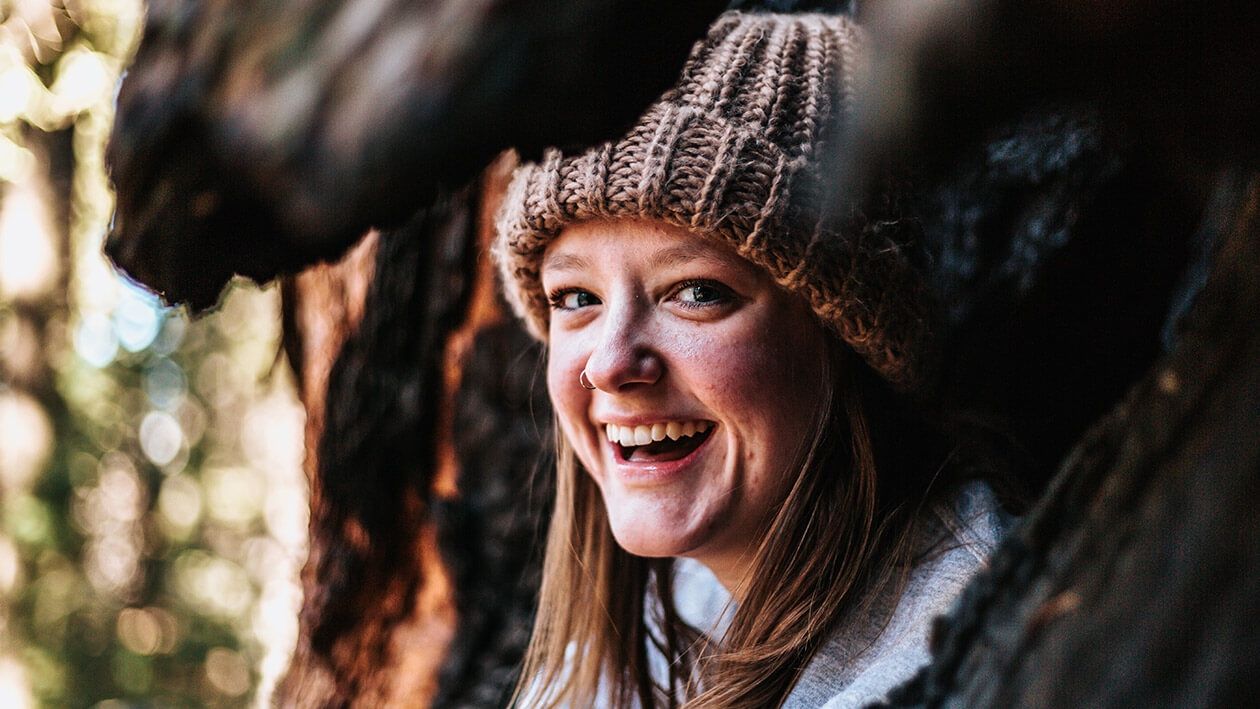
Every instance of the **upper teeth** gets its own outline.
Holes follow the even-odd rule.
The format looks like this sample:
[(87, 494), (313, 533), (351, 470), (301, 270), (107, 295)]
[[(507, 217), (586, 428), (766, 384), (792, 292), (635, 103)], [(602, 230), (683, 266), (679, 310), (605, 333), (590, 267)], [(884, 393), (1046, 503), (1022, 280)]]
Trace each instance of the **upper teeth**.
[(611, 423), (606, 425), (606, 433), (609, 441), (626, 446), (633, 446), (644, 445), (667, 438), (677, 440), (682, 437), (687, 437), (707, 431), (711, 426), (711, 422), (705, 421), (671, 421), (647, 425), (629, 426), (621, 426)]

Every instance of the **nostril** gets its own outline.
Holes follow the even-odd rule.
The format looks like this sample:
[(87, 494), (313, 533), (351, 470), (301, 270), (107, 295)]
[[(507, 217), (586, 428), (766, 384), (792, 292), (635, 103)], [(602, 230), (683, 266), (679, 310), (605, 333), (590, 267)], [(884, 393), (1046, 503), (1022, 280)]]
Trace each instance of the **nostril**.
[(587, 383), (602, 391), (610, 393), (623, 389), (628, 386), (654, 383), (660, 380), (664, 369), (661, 356), (647, 340), (650, 336), (645, 334), (637, 320), (634, 327), (627, 325), (617, 330), (616, 334), (601, 339), (590, 353), (584, 369)]

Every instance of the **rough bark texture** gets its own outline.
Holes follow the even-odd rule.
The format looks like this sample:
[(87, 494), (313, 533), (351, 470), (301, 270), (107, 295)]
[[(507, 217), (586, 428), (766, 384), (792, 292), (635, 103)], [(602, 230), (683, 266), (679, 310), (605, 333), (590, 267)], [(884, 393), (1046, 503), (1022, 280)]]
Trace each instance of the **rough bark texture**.
[[(1036, 467), (1061, 460), (1052, 483), (983, 576), (971, 585), (956, 616), (938, 626), (933, 663), (891, 700), (891, 706), (1240, 706), (1257, 696), (1255, 617), (1260, 579), (1254, 501), (1260, 463), (1255, 434), (1260, 401), (1260, 274), (1256, 268), (1260, 237), (1255, 170), (1260, 136), (1254, 75), (1258, 63), (1255, 6), (1179, 2), (1121, 3), (962, 2), (927, 12), (892, 0), (877, 28), (877, 77), (867, 101), (865, 140), (848, 153), (857, 164), (873, 155), (916, 153), (945, 175), (944, 230), (929, 230), (929, 246), (939, 255), (934, 282), (952, 308), (947, 370), (955, 416), (1006, 439)], [(1074, 138), (1029, 151), (1038, 132), (1016, 127), (1014, 142), (988, 133), (1010, 115), (1050, 99), (1087, 101), (1099, 125), (1124, 145), (1122, 163), (1097, 162), (1082, 183), (1055, 156), (1074, 154)], [(1045, 185), (1069, 187), (1039, 212), (1037, 195), (1005, 194), (1017, 218), (1033, 229), (987, 229), (1005, 213), (986, 191), (1010, 182), (992, 169), (1012, 147), (1029, 156), (1044, 155)], [(971, 147), (979, 137), (983, 157), (976, 164)]]
[(1194, 178), (1208, 178), (1212, 165), (1260, 166), (1260, 109), (1254, 78), (1260, 71), (1260, 9), (1253, 3), (1176, 0), (1125, 2), (1090, 0), (976, 0), (927, 4), (916, 0), (866, 0), (860, 13), (872, 36), (872, 71), (859, 107), (860, 125), (849, 165), (856, 175), (875, 156), (894, 154), (933, 158), (936, 165), (951, 165), (958, 147), (982, 139), (990, 127), (1019, 118), (1029, 107), (1052, 102), (1091, 101), (1109, 121), (1138, 137), (1146, 150), (1161, 154), (1167, 168)]
[(929, 281), (944, 314), (939, 336), (944, 359), (938, 400), (942, 416), (966, 453), (992, 468), (1014, 474), (1033, 494), (1041, 489), (1074, 442), (1140, 378), (1172, 339), (1168, 328), (1179, 303), (1193, 295), (1202, 284), (1201, 239), (1195, 235), (1202, 200), (1152, 165), (1151, 160), (1104, 125), (1095, 111), (1077, 107), (1032, 110), (1017, 122), (996, 127), (975, 147), (958, 151), (954, 163), (934, 179), (924, 181), (923, 225), (930, 258)]
[[(417, 565), (423, 581), (404, 616), (397, 618), (399, 600), (387, 598), (389, 587), (374, 590), (380, 596), (378, 604), (365, 606), (359, 623), (386, 637), (374, 646), (351, 648), (333, 657), (317, 652), (311, 645), (310, 613), (305, 614), (298, 647), (275, 701), (281, 706), (320, 707), (339, 702), (362, 706), (428, 706), (437, 691), (437, 676), (455, 625), (455, 610), (448, 575), (438, 557), (433, 524), (427, 519), (406, 535), (416, 558), (397, 561), (400, 574), (410, 575), (409, 562)], [(285, 282), (286, 350), (299, 378), (300, 394), (307, 413), (305, 468), (312, 487), (312, 549), (303, 577), (304, 596), (309, 599), (320, 597), (319, 561), (344, 542), (320, 528), (334, 516), (319, 475), (318, 453), (323, 430), (329, 375), (345, 343), (360, 323), (374, 273), (378, 235), (371, 232), (338, 263), (314, 267)], [(343, 645), (356, 642), (352, 634)], [(365, 633), (358, 640), (367, 640), (371, 634)]]
[(516, 162), (510, 155), (498, 160), (484, 176), (477, 232), (477, 256), (465, 319), (449, 338), (446, 353), (447, 412), (440, 435), (449, 437), (450, 450), (441, 460), (453, 462), (457, 493), (440, 499), (433, 509), (443, 559), (451, 571), (460, 623), (447, 655), (434, 707), (503, 707), (515, 683), (535, 611), (543, 539), (553, 490), (550, 453), (551, 417), (543, 373), (542, 348), (527, 335), (502, 300), (488, 252), (493, 235), (493, 218)]
[[(303, 638), (317, 667), (328, 670), (332, 691), (318, 699), (333, 705), (376, 705), (388, 702), (399, 688), (414, 690), (403, 694), (421, 706), (434, 693), (432, 673), (379, 672), (383, 664), (403, 669), (395, 645), (430, 620), (439, 620), (430, 638), (430, 664), (437, 666), (448, 631), (441, 622), (443, 577), (435, 568), (436, 550), (426, 509), (432, 497), (436, 403), (440, 394), (439, 356), (443, 333), (459, 306), (458, 280), (447, 289), (448, 270), (460, 271), (468, 221), (465, 200), (453, 199), (402, 230), (381, 235), (376, 244), (376, 264), (361, 318), (339, 351), (329, 373), (323, 427), (315, 453), (315, 477), (312, 491), (311, 548), (302, 618)], [(436, 603), (423, 603), (428, 596), (437, 596)], [(399, 327), (413, 318), (414, 327)]]
[(890, 706), (1025, 707), (1066, 706), (1245, 706), (1260, 693), (1260, 630), (1252, 621), (1260, 611), (1260, 530), (1254, 508), (1260, 485), (1260, 209), (1260, 181), (1253, 177), (1244, 182), (1225, 179), (1203, 225), (1221, 237), (1211, 276), (1182, 327), (1178, 344), (1075, 448), (1048, 491), (995, 558), (991, 569), (970, 586), (959, 611), (937, 630), (933, 665), (891, 701)]
[(169, 303), (186, 302), (198, 310), (212, 305), (234, 272), (261, 282), (321, 260), (337, 258), (370, 227), (397, 227), (434, 199), (440, 186), (456, 187), (468, 181), (500, 151), (513, 145), (529, 154), (555, 143), (592, 143), (616, 133), (674, 80), (692, 42), (702, 33), (726, 0), (553, 3), (537, 0), (480, 3), (421, 0), (317, 0), (299, 3), (219, 0), (158, 0), (147, 7), (145, 35), (134, 65), (121, 86), (108, 159), (120, 198), (106, 252), (134, 278), (163, 293)]
[(505, 311), (484, 249), (491, 235), (491, 219), (514, 162), (505, 158), (488, 171), (476, 190), (457, 195), (404, 231), (368, 236), (342, 263), (310, 269), (286, 284), (288, 351), (300, 377), (307, 412), (307, 470), (312, 482), (311, 555), (304, 573), (305, 601), (300, 646), (276, 699), (284, 706), (502, 706), (507, 700), (528, 635), (537, 585), (538, 546), (550, 487), (544, 475), (534, 482), (549, 425), (548, 406), (535, 370), (540, 350)]

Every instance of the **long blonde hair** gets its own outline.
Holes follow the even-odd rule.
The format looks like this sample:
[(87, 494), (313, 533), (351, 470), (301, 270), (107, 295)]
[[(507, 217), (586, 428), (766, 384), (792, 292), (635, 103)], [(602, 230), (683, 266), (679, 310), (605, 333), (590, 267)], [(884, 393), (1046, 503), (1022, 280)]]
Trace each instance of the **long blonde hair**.
[[(723, 638), (710, 640), (679, 618), (672, 599), (672, 560), (635, 557), (622, 550), (613, 538), (599, 489), (577, 460), (572, 448), (559, 433), (556, 503), (546, 545), (539, 609), (516, 695), (535, 707), (589, 707), (602, 695), (616, 706), (667, 707), (779, 707), (806, 665), (840, 621), (880, 589), (903, 581), (911, 566), (919, 507), (925, 501), (940, 460), (927, 436), (906, 419), (885, 384), (836, 340), (824, 374), (825, 386), (812, 443), (803, 450), (782, 504), (769, 522), (739, 594), (741, 601)], [(653, 678), (648, 661), (650, 646), (664, 656), (669, 676)], [(660, 615), (648, 621), (648, 610)]]

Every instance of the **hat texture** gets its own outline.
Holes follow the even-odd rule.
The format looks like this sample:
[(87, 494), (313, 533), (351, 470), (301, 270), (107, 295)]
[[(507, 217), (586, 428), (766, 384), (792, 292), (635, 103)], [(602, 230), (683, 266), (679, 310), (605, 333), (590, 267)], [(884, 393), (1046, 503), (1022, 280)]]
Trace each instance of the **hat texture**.
[(925, 288), (905, 256), (907, 223), (899, 218), (895, 187), (857, 205), (826, 198), (826, 143), (840, 139), (849, 123), (860, 33), (843, 17), (811, 14), (787, 15), (730, 12), (723, 15), (691, 52), (679, 83), (654, 104), (622, 139), (570, 156), (548, 149), (540, 163), (524, 165), (516, 172), (500, 214), (493, 253), (503, 278), (507, 299), (534, 336), (546, 341), (550, 311), (538, 269), (547, 246), (567, 225), (590, 219), (658, 219), (730, 245), (739, 255), (762, 267), (785, 289), (803, 296), (823, 322), (898, 389), (915, 389), (928, 336)]

